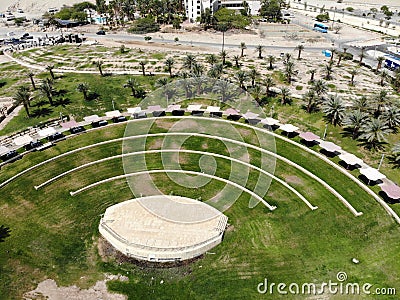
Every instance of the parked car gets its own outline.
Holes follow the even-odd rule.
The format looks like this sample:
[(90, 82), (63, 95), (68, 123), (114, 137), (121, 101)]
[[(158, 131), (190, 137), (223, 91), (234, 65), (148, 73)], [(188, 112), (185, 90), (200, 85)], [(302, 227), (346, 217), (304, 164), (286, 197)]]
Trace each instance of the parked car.
[(96, 33), (98, 35), (105, 35), (106, 34), (104, 30), (101, 30)]

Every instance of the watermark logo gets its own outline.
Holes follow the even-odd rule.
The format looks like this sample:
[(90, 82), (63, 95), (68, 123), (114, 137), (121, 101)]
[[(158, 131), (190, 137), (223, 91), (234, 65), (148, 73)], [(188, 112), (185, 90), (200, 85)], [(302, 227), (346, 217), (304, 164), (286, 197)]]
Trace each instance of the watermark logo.
[(346, 272), (341, 271), (336, 274), (336, 281), (329, 280), (328, 282), (313, 283), (307, 282), (299, 284), (300, 283), (285, 283), (281, 282), (277, 283), (273, 282), (269, 282), (267, 278), (263, 278), (265, 280), (257, 285), (257, 292), (261, 294), (277, 294), (284, 295), (288, 294), (297, 295), (321, 295), (325, 294), (336, 295), (396, 295), (396, 288), (385, 288), (375, 287), (370, 283), (365, 283), (347, 282), (348, 277)]

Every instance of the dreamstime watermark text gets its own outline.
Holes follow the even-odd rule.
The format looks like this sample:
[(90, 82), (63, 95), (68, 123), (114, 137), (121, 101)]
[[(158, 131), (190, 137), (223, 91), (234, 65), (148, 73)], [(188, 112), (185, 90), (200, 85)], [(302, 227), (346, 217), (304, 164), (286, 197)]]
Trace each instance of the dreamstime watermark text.
[(347, 274), (344, 272), (338, 272), (335, 280), (329, 280), (328, 282), (314, 283), (289, 283), (289, 284), (281, 282), (277, 283), (273, 282), (269, 282), (267, 278), (264, 278), (264, 281), (259, 283), (257, 286), (258, 293), (263, 294), (277, 294), (284, 295), (288, 294), (299, 295), (320, 295), (324, 294), (339, 295), (396, 295), (396, 288), (390, 288), (381, 287), (383, 288), (373, 287), (373, 284), (367, 283), (360, 284), (362, 283), (347, 282)]

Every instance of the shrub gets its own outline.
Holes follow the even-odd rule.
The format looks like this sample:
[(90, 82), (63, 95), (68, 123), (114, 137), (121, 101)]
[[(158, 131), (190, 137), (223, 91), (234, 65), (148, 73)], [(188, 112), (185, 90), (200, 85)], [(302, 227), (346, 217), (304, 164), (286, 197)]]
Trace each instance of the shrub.
[(142, 34), (147, 33), (156, 32), (160, 30), (160, 26), (154, 21), (154, 18), (147, 16), (149, 17), (138, 19), (132, 27), (128, 29), (128, 32), (133, 33)]
[(316, 18), (317, 21), (321, 22), (325, 21), (329, 21), (329, 15), (326, 11), (326, 13), (317, 15)]
[(349, 12), (353, 12), (354, 10), (354, 8), (352, 7), (348, 7), (345, 9)]

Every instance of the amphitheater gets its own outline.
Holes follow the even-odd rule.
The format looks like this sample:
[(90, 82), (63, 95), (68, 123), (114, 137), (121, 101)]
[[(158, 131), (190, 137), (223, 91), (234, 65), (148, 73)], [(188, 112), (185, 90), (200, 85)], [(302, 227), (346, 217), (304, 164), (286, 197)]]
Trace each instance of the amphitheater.
[[(99, 231), (104, 238), (119, 251), (125, 255), (140, 260), (162, 262), (179, 261), (194, 258), (204, 253), (220, 243), (227, 223), (227, 217), (214, 208), (200, 201), (184, 197), (160, 195), (133, 199), (108, 207), (100, 222)], [(168, 219), (156, 213), (161, 209)]]

